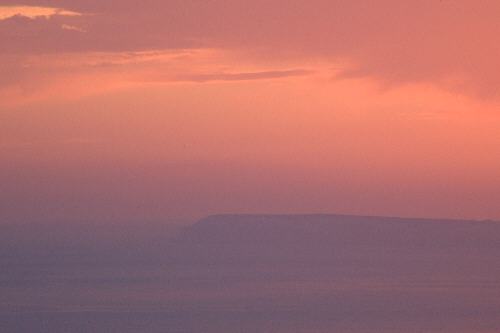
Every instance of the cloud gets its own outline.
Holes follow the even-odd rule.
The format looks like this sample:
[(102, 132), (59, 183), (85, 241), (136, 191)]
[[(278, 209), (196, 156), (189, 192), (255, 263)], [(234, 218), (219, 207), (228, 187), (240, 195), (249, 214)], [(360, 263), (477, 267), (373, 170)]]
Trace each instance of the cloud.
[[(494, 69), (500, 65), (500, 46), (495, 42), (500, 32), (496, 13), (500, 12), (500, 2), (486, 0), (480, 3), (471, 0), (441, 1), (428, 0), (408, 2), (397, 0), (366, 1), (316, 0), (261, 0), (249, 2), (243, 0), (223, 1), (150, 0), (145, 7), (137, 0), (123, 0), (118, 7), (114, 1), (61, 0), (57, 5), (69, 9), (62, 11), (49, 7), (50, 20), (30, 13), (32, 24), (13, 16), (0, 22), (0, 53), (37, 54), (56, 52), (132, 52), (156, 49), (205, 48), (218, 48), (238, 50), (243, 57), (257, 57), (266, 62), (278, 62), (292, 58), (307, 61), (320, 58), (334, 63), (341, 59), (354, 65), (344, 76), (373, 78), (388, 85), (397, 85), (419, 82), (437, 83), (448, 89), (487, 98), (499, 96), (500, 82)], [(76, 35), (74, 29), (61, 29), (62, 23), (88, 32)], [(66, 13), (99, 13), (99, 15), (62, 16)], [(34, 5), (37, 0), (26, 0)]]
[(0, 20), (4, 20), (13, 17), (17, 16), (21, 16), (33, 19), (42, 17), (45, 18), (49, 18), (53, 16), (79, 16), (82, 14), (80, 13), (60, 8), (50, 7), (26, 6), (0, 6)]
[(292, 69), (290, 70), (278, 70), (272, 71), (252, 72), (230, 73), (220, 73), (198, 74), (192, 74), (180, 75), (174, 78), (175, 81), (210, 82), (211, 81), (243, 81), (254, 80), (273, 79), (297, 76), (302, 76), (314, 73), (313, 71), (302, 69)]
[(82, 33), (88, 32), (86, 30), (79, 27), (66, 24), (62, 24), (61, 27), (64, 30), (74, 31)]
[[(41, 55), (3, 56), (5, 66), (0, 68), (0, 106), (10, 106), (56, 99), (71, 99), (105, 92), (109, 92), (140, 85), (193, 82), (194, 83), (268, 80), (272, 79), (277, 80), (312, 75), (325, 70), (328, 64), (319, 64), (302, 68), (293, 63), (286, 63), (265, 65), (242, 59), (228, 50), (202, 49), (182, 49), (178, 50), (157, 50), (138, 52), (102, 52), (47, 54)], [(62, 97), (59, 92), (63, 86), (66, 94)]]

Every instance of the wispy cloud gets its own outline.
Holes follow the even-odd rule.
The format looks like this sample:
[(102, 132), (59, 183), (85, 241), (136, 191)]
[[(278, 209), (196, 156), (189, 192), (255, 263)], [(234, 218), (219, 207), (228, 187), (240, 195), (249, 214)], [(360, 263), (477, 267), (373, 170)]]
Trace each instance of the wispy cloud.
[(296, 76), (302, 76), (307, 75), (312, 73), (312, 70), (299, 69), (293, 69), (289, 70), (284, 70), (262, 71), (257, 72), (221, 73), (197, 74), (193, 74), (179, 75), (174, 80), (183, 81), (203, 82), (216, 81), (245, 81), (252, 80), (273, 79), (289, 77)]
[[(228, 50), (205, 49), (181, 50), (154, 50), (142, 52), (111, 52), (46, 54), (38, 56), (4, 56), (6, 66), (0, 70), (0, 97), (4, 97), (0, 105), (22, 104), (43, 99), (63, 98), (59, 92), (63, 85), (66, 93), (64, 98), (81, 96), (146, 84), (183, 83), (187, 82), (200, 84), (214, 82), (226, 82), (293, 79), (317, 74), (328, 70), (329, 64), (298, 64), (294, 63), (268, 64), (264, 65), (237, 57)], [(76, 27), (68, 26), (61, 29), (77, 29)]]
[(61, 29), (65, 30), (74, 31), (82, 33), (88, 32), (84, 29), (76, 26), (66, 24), (62, 24), (61, 27)]
[(42, 17), (47, 18), (58, 15), (59, 16), (80, 16), (83, 14), (73, 11), (67, 10), (62, 8), (50, 7), (26, 6), (0, 6), (0, 20), (4, 20), (12, 17), (19, 16), (27, 17), (32, 19)]

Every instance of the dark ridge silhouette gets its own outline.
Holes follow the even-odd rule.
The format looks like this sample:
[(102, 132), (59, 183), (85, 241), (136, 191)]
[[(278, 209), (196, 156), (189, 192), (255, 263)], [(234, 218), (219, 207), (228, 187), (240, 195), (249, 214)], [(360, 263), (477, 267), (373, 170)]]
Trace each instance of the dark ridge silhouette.
[(271, 264), (281, 266), (300, 266), (314, 269), (335, 270), (353, 273), (365, 273), (371, 271), (381, 271), (387, 274), (427, 274), (438, 271), (450, 273), (462, 272), (467, 273), (496, 269), (495, 263), (500, 253), (500, 223), (493, 221), (487, 221), (360, 216), (319, 214), (321, 215), (216, 215), (207, 217), (185, 229), (177, 240), (174, 253), (184, 260), (213, 265), (222, 264), (245, 265)]
[(0, 332), (29, 332), (52, 333), (81, 332), (131, 333), (140, 332), (218, 333), (241, 332), (297, 333), (366, 332), (394, 333), (418, 332), (441, 333), (496, 332), (500, 326), (500, 264), (500, 223), (491, 221), (473, 221), (330, 215), (218, 215), (205, 218), (181, 231), (164, 226), (144, 227), (141, 234), (123, 228), (95, 229), (59, 229), (45, 226), (26, 236), (23, 228), (5, 227), (0, 234), (0, 289)]

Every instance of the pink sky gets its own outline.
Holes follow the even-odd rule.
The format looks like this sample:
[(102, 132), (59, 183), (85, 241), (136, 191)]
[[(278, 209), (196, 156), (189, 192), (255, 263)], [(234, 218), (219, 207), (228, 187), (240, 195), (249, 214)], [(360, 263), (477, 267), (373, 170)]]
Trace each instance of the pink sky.
[(80, 0), (4, 2), (0, 5), (0, 222), (44, 220), (171, 221), (224, 212), (261, 213), (328, 212), (382, 215), (500, 219), (500, 88), (499, 1), (325, 1), (321, 0), (193, 1), (186, 0), (114, 1)]

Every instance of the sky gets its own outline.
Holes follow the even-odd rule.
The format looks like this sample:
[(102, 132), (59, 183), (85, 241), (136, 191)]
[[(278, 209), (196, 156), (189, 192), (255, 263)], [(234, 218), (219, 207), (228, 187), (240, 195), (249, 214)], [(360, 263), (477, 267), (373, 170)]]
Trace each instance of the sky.
[(260, 0), (166, 0), (28, 0), (20, 2), (0, 1), (0, 223), (65, 221), (111, 223), (177, 223), (217, 213), (322, 213), (486, 219), (500, 219), (500, 85), (499, 2), (463, 0), (420, 1)]

